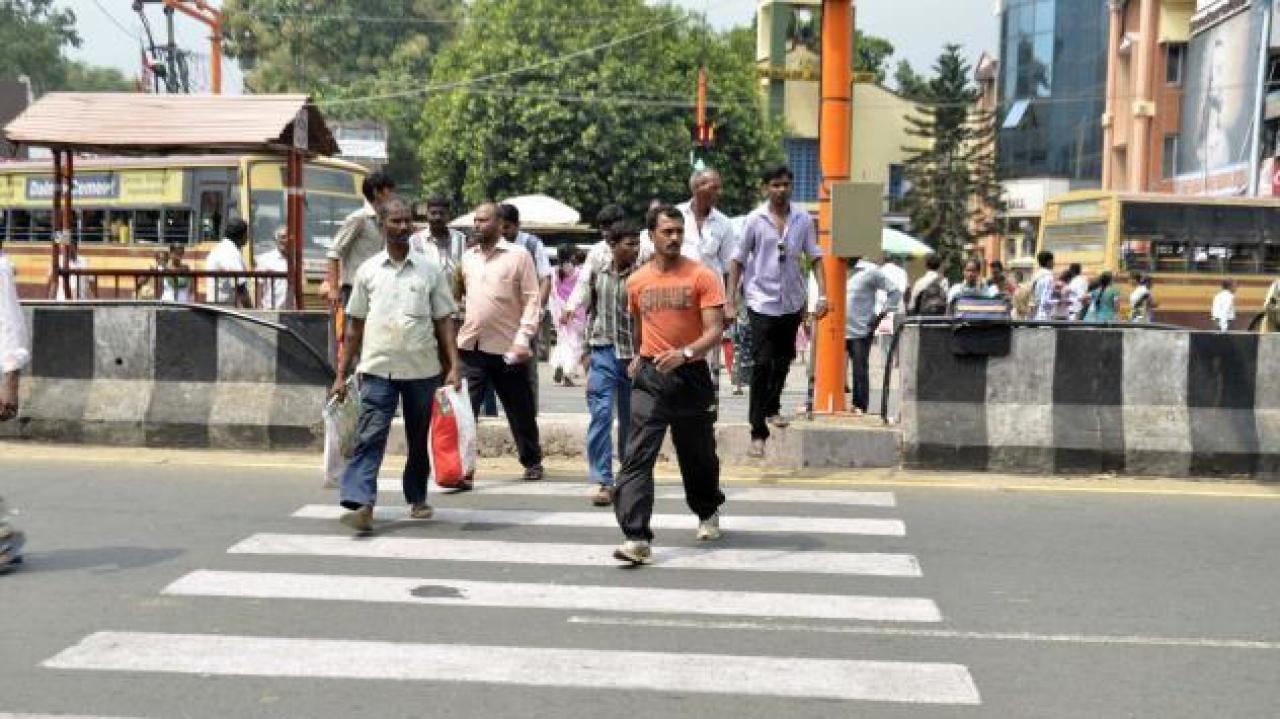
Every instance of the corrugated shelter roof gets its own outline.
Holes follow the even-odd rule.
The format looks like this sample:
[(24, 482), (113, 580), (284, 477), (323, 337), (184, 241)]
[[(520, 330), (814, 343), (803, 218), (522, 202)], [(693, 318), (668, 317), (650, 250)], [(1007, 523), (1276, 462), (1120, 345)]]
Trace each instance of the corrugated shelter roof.
[(337, 154), (338, 146), (315, 105), (305, 95), (155, 95), (135, 93), (47, 93), (2, 130), (5, 138), (14, 143), (104, 154), (141, 154), (259, 152), (283, 152), (293, 144), (293, 120), (300, 110), (307, 109), (308, 151), (325, 155)]

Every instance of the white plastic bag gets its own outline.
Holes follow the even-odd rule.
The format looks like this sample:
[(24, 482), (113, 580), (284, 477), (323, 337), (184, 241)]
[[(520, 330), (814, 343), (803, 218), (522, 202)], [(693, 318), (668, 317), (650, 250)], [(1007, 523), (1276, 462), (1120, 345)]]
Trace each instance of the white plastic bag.
[(470, 402), (467, 384), (464, 380), (459, 391), (446, 384), (437, 391), (432, 413), (428, 442), (432, 471), (437, 485), (446, 488), (456, 488), (474, 475), (477, 452), (477, 435), (474, 415)]
[(338, 486), (341, 476), (354, 453), (357, 441), (357, 427), (359, 415), (360, 398), (356, 379), (354, 375), (347, 382), (347, 392), (344, 400), (339, 402), (336, 396), (329, 399), (323, 411), (325, 432), (324, 449), (324, 486), (330, 488)]

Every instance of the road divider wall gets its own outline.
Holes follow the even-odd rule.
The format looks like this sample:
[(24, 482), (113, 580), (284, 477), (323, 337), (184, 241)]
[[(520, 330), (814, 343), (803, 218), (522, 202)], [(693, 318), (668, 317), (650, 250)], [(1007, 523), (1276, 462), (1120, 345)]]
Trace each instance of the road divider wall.
[(953, 352), (953, 327), (942, 325), (909, 325), (903, 329), (901, 352), (905, 467), (1054, 474), (1109, 473), (1180, 477), (1248, 477), (1280, 481), (1280, 335), (1267, 335), (1108, 327), (1013, 327), (1009, 353), (1003, 356), (963, 355)]
[[(0, 436), (59, 442), (131, 446), (269, 450), (322, 448), (323, 438), (322, 411), (331, 376), (326, 365), (291, 334), (229, 314), (178, 305), (99, 304), (39, 304), (23, 307), (32, 342), (32, 362), (21, 378), (21, 413), (16, 421), (0, 424)], [(328, 342), (328, 316), (311, 312), (251, 312), (246, 315), (290, 328), (313, 349), (323, 354)]]

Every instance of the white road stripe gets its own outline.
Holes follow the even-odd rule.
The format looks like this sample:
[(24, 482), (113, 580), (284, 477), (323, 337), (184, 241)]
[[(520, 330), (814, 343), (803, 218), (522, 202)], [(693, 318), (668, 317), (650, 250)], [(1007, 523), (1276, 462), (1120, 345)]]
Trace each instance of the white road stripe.
[(228, 676), (360, 679), (456, 682), (607, 690), (616, 689), (692, 693), (942, 704), (981, 704), (980, 695), (966, 667), (956, 664), (592, 650), (203, 635), (115, 632), (98, 632), (43, 663), (57, 669), (150, 672)]
[(942, 618), (936, 604), (929, 599), (838, 595), (665, 589), (473, 581), (451, 579), (212, 571), (191, 572), (162, 591), (167, 595), (378, 602), (479, 607), (502, 607), (673, 614), (689, 614), (820, 619), (917, 622), (939, 622)]
[[(404, 538), (379, 536), (354, 538), (349, 536), (280, 534), (255, 534), (230, 548), (228, 554), (295, 555), (575, 566), (612, 566), (618, 564), (612, 557), (613, 545)], [(706, 545), (698, 547), (657, 547), (654, 551), (654, 567), (687, 569), (920, 577), (921, 571), (917, 558), (908, 554), (855, 553), (794, 550), (755, 550)]]
[[(721, 527), (728, 532), (821, 533), (901, 537), (905, 535), (905, 526), (901, 520), (891, 519), (831, 518), (826, 517), (746, 516), (728, 514), (721, 518)], [(605, 528), (617, 528), (617, 522), (612, 512), (605, 511), (583, 512), (563, 512), (536, 510), (499, 510), (448, 508), (437, 508), (433, 521), (455, 524), (481, 524)], [(691, 514), (654, 514), (651, 519), (651, 527), (656, 530), (686, 529), (692, 532), (697, 527), (697, 518)], [(307, 505), (294, 513), (294, 517), (312, 519), (336, 519), (347, 511), (336, 505)], [(406, 519), (406, 509), (401, 506), (377, 506), (374, 519), (383, 520)]]
[[(821, 504), (836, 506), (857, 506), (896, 507), (895, 493), (884, 491), (860, 491), (809, 489), (789, 489), (758, 487), (721, 487), (727, 498), (734, 502), (755, 502)], [(483, 495), (558, 497), (581, 497), (584, 501), (595, 485), (561, 482), (519, 483), (503, 482), (486, 483), (482, 480), (477, 483), (473, 493)], [(659, 499), (684, 500), (684, 491), (682, 487), (659, 486), (656, 491)], [(403, 492), (400, 479), (383, 479), (378, 482), (378, 492), (397, 494)], [(432, 497), (453, 496), (433, 487)]]
[(826, 633), (908, 638), (1080, 644), (1089, 645), (1111, 645), (1280, 651), (1280, 641), (1198, 637), (1169, 637), (1134, 635), (1043, 634), (1016, 632), (980, 632), (974, 631), (818, 624), (792, 624), (768, 622), (602, 616), (571, 616), (567, 623), (593, 625), (645, 627), (649, 628), (769, 631)]

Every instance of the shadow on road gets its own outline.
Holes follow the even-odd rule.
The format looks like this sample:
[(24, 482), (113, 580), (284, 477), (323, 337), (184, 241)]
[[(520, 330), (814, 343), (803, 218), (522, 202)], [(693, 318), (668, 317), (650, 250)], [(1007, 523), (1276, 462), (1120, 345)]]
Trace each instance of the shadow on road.
[(98, 575), (153, 566), (179, 557), (185, 551), (178, 549), (159, 549), (140, 547), (117, 546), (93, 548), (27, 552), (24, 557), (25, 561), (24, 572), (92, 570)]

